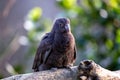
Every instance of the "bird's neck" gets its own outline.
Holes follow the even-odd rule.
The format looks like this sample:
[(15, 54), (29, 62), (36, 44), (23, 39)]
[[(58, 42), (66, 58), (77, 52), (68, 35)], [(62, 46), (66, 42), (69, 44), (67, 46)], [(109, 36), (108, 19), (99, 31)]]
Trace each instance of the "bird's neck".
[(62, 36), (60, 37), (64, 36), (63, 37), (68, 35), (72, 33), (70, 32), (66, 32), (64, 33), (58, 32), (54, 34), (57, 36)]
[(69, 38), (71, 34), (72, 33), (55, 33), (54, 37), (54, 41), (59, 43), (60, 42), (65, 40)]

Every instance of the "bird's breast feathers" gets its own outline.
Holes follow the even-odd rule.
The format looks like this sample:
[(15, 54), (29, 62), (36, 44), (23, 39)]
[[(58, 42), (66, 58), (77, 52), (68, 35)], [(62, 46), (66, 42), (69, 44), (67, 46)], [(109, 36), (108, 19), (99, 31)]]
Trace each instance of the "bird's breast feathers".
[(75, 43), (74, 38), (72, 34), (66, 34), (68, 35), (61, 36), (60, 35), (58, 39), (57, 37), (53, 43), (53, 48), (57, 50), (58, 51), (65, 52), (72, 49), (73, 51)]

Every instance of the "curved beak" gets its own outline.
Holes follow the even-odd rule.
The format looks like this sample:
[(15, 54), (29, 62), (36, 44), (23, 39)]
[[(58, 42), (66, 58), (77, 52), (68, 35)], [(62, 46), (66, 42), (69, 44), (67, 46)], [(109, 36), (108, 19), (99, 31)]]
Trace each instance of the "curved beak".
[(69, 32), (70, 30), (70, 24), (66, 24), (65, 27), (66, 31)]

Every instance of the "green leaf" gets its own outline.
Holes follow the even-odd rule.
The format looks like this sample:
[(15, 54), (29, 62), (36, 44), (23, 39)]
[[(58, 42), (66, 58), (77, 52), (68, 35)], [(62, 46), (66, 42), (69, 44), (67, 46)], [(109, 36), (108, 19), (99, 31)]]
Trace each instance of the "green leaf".
[(105, 44), (107, 45), (105, 46), (109, 49), (111, 49), (113, 47), (113, 43), (112, 40), (108, 39)]
[(42, 9), (40, 7), (36, 7), (34, 8), (30, 11), (30, 12), (28, 16), (28, 18), (36, 22), (37, 21), (39, 20), (42, 14)]
[(75, 6), (76, 6), (76, 0), (62, 0), (62, 4), (66, 9), (70, 9)]
[(117, 34), (116, 37), (116, 42), (120, 44), (120, 29), (118, 29), (116, 33)]

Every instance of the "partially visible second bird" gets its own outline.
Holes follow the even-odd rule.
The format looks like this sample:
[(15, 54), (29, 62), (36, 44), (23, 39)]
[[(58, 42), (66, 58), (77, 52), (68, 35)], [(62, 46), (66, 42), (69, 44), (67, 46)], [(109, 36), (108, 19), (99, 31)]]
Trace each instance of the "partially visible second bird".
[(60, 19), (56, 19), (56, 20), (51, 31), (51, 32), (45, 34), (45, 35), (42, 39), (36, 53), (34, 60), (33, 66), (32, 68), (35, 72), (40, 71), (47, 70), (53, 68), (66, 68), (72, 66), (75, 61), (76, 57), (76, 48), (74, 36), (72, 34), (70, 28), (70, 23), (69, 19), (65, 18), (58, 18)]

